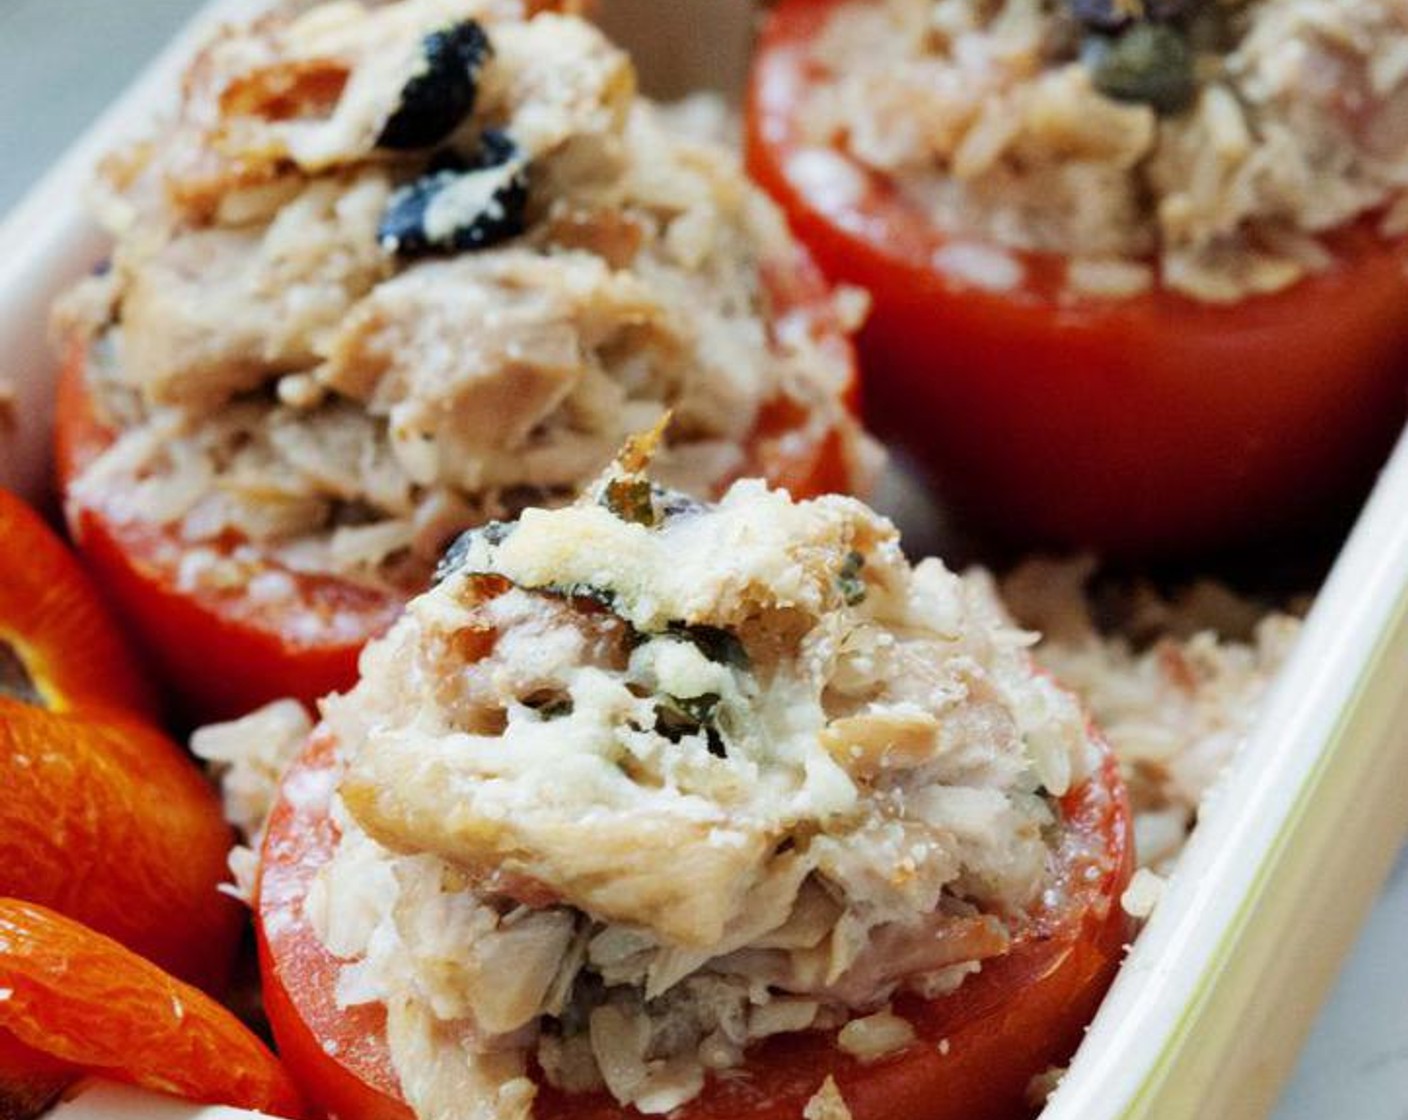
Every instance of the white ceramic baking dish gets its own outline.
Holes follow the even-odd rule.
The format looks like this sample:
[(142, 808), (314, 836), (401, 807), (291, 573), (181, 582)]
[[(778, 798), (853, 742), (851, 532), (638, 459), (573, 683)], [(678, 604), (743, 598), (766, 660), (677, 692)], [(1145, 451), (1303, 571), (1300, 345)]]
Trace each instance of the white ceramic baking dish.
[[(1213, 795), (1175, 877), (1132, 951), (1064, 1081), (1043, 1115), (1046, 1120), (1256, 1118), (1267, 1113), (1344, 954), (1408, 829), (1408, 621), (1408, 443), (1406, 438), (1387, 468), (1317, 601), (1296, 653), (1282, 674), (1251, 740)], [(148, 128), (170, 96), (182, 63), (208, 27), (258, 9), (258, 0), (215, 0), (0, 225), (0, 351), (13, 396), (12, 425), (0, 425), (0, 483), (38, 498), (46, 489), (54, 359), (46, 338), (47, 308), (56, 293), (103, 257), (103, 240), (84, 213), (81, 196), (96, 158), (118, 142)], [(666, 11), (688, 31), (677, 42), (712, 45), (702, 54), (663, 44), (667, 65), (654, 64), (678, 88), (698, 79), (723, 83), (735, 74), (748, 14), (739, 0), (607, 0), (607, 14), (618, 30), (647, 11)], [(84, 1087), (56, 1113), (65, 1120), (225, 1120), (250, 1114), (161, 1100), (135, 1090), (96, 1083)]]

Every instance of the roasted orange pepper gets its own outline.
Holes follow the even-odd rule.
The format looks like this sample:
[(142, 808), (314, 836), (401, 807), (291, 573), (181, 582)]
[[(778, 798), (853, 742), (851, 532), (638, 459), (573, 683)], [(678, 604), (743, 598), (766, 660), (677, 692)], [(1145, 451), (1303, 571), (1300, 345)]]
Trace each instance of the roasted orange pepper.
[(5, 548), (0, 560), (0, 694), (58, 711), (119, 711), (153, 719), (157, 713), (156, 697), (95, 588), (76, 559), (33, 510), (12, 493), (0, 489), (0, 540)]
[(13, 495), (0, 490), (0, 538), (7, 546), (0, 560), (0, 790), (0, 893), (50, 906), (114, 938), (189, 981), (216, 990), (224, 984), (240, 929), (239, 906), (218, 892), (232, 838), (214, 794), (193, 762), (151, 722), (158, 707), (134, 656), (74, 557), (38, 516)]
[(0, 698), (0, 870), (0, 894), (20, 897), (49, 906), (83, 922), (199, 986), (217, 991), (225, 982), (241, 928), (240, 906), (217, 889), (227, 876), (225, 861), (232, 839), (212, 789), (179, 747), (155, 729), (128, 718), (102, 722)]
[(29, 1116), (45, 1104), (57, 1088), (83, 1074), (93, 1073), (206, 1103), (230, 1105), (295, 1118), (304, 1114), (300, 1098), (277, 1058), (224, 1007), (111, 940), (49, 910), (33, 904), (0, 898), (0, 988), (7, 994), (0, 1002), (0, 1116)]

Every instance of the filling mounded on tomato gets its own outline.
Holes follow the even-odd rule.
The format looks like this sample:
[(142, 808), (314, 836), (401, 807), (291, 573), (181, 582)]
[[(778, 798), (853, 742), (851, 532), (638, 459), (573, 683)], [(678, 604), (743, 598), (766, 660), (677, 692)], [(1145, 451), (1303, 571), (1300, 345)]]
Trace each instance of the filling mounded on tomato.
[[(625, 435), (674, 415), (659, 467), (671, 484), (705, 497), (752, 473), (807, 493), (863, 483), (874, 455), (852, 418), (853, 373), (847, 323), (810, 260), (726, 151), (680, 137), (657, 108), (636, 95), (632, 63), (590, 23), (542, 5), (465, 0), (406, 0), (378, 6), (328, 4), (223, 31), (192, 64), (170, 136), (109, 159), (102, 178), (116, 240), (111, 266), (76, 288), (61, 311), (72, 342), (58, 447), (75, 535), (162, 662), (204, 714), (234, 714), (280, 694), (311, 698), (352, 678), (354, 650), (426, 582), (441, 548), (461, 530), (536, 505), (565, 504), (606, 464)], [(190, 672), (192, 648), (225, 650), (214, 671)]]
[(1408, 84), (1380, 63), (1408, 40), (1403, 24), (1378, 6), (1260, 0), (1244, 3), (986, 5), (964, 0), (784, 0), (769, 13), (749, 92), (748, 163), (830, 275), (868, 289), (875, 308), (861, 340), (873, 418), (881, 432), (903, 440), (965, 511), (1010, 539), (1088, 545), (1128, 554), (1167, 554), (1238, 543), (1295, 526), (1351, 500), (1402, 421), (1408, 373), (1408, 253), (1401, 182), (1408, 142), (1400, 125)]
[(849, 498), (797, 502), (756, 482), (737, 483), (712, 507), (650, 483), (637, 445), (575, 505), (472, 531), (449, 552), (439, 580), (364, 657), (361, 683), (325, 705), (325, 720), (285, 780), (265, 838), (257, 902), (268, 1008), (285, 1059), (319, 1107), (347, 1118), (468, 1115), (498, 1119), (564, 1116), (796, 1117), (837, 1097), (856, 1119), (1002, 1117), (1021, 1111), (1030, 1079), (1069, 1055), (1116, 967), (1127, 930), (1117, 899), (1129, 876), (1129, 816), (1115, 766), (1073, 699), (1036, 670), (984, 581), (966, 581), (932, 560), (910, 567), (889, 524)]

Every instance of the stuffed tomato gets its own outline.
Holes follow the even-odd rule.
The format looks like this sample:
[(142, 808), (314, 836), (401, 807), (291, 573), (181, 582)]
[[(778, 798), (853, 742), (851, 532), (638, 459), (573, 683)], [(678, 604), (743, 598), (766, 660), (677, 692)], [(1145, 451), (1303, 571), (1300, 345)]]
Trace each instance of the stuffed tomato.
[(868, 289), (875, 303), (860, 343), (876, 429), (905, 443), (964, 511), (1011, 540), (1091, 546), (1125, 554), (1166, 555), (1260, 539), (1349, 506), (1402, 423), (1408, 384), (1408, 209), (1402, 186), (1408, 161), (1408, 77), (1388, 63), (1408, 42), (1408, 26), (1387, 6), (1298, 0), (988, 3), (971, 0), (783, 0), (769, 12), (751, 83), (747, 142), (749, 169), (776, 198), (828, 274)]
[(1022, 1116), (1031, 1078), (1069, 1057), (1117, 966), (1128, 931), (1118, 900), (1130, 873), (1129, 817), (1116, 766), (1073, 699), (1035, 669), (985, 582), (963, 580), (932, 559), (911, 568), (890, 525), (850, 498), (797, 502), (756, 482), (737, 482), (716, 506), (658, 487), (623, 462), (575, 505), (470, 532), (448, 554), (439, 583), (363, 654), (361, 682), (325, 704), (325, 719), (285, 778), (264, 839), (257, 904), (266, 1004), (285, 1063), (321, 1112), (351, 1120), (470, 1115), (491, 1120), (638, 1116), (956, 1120)]
[(102, 215), (117, 236), (110, 266), (72, 293), (60, 316), (69, 347), (57, 438), (73, 535), (168, 677), (200, 716), (234, 715), (276, 695), (311, 698), (352, 681), (356, 652), (426, 581), (440, 549), (463, 528), (571, 499), (607, 462), (625, 434), (674, 415), (659, 468), (678, 487), (708, 497), (739, 476), (758, 474), (806, 494), (860, 484), (871, 456), (853, 420), (853, 369), (845, 314), (775, 210), (721, 149), (685, 139), (636, 93), (630, 60), (586, 21), (543, 4), (405, 0), (374, 7), (333, 3), (224, 31), (190, 66), (178, 114), (165, 136), (112, 156), (104, 166)]

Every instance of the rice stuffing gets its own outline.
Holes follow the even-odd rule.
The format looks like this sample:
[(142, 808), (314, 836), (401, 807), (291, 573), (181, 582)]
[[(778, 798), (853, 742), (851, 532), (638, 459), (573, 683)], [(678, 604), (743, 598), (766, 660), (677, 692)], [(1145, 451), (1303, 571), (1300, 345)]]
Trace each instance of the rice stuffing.
[[(1016, 275), (1024, 251), (1067, 257), (1066, 293), (1075, 298), (1118, 299), (1139, 295), (1157, 284), (1202, 302), (1225, 303), (1280, 290), (1334, 265), (1333, 233), (1363, 220), (1388, 237), (1400, 237), (1408, 168), (1408, 10), (1395, 0), (889, 0), (851, 0), (832, 16), (811, 53), (826, 78), (811, 86), (801, 114), (806, 142), (797, 159), (834, 148), (893, 186), (950, 238), (986, 246)], [(955, 281), (975, 283), (968, 256), (955, 259)], [(989, 266), (979, 275), (989, 283), (1000, 274)]]

